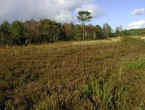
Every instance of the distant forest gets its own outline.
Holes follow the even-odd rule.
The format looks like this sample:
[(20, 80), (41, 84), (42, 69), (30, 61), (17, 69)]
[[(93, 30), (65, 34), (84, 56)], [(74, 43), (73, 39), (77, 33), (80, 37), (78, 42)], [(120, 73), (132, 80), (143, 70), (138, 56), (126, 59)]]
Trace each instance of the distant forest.
[(44, 19), (42, 20), (37, 21), (35, 20), (31, 20), (23, 22), (19, 21), (15, 21), (11, 23), (7, 22), (9, 21), (5, 21), (1, 24), (0, 25), (0, 45), (20, 45), (37, 44), (53, 42), (59, 41), (63, 41), (82, 40), (93, 40), (102, 39), (110, 37), (113, 37), (121, 35), (145, 35), (145, 29), (131, 30), (122, 30), (121, 27), (117, 27), (115, 32), (113, 32), (111, 26), (108, 24), (104, 24), (103, 28), (99, 25), (86, 25), (85, 28), (85, 39), (82, 38), (83, 34), (83, 28), (81, 24), (65, 23), (59, 23), (55, 21), (53, 21), (49, 19)]

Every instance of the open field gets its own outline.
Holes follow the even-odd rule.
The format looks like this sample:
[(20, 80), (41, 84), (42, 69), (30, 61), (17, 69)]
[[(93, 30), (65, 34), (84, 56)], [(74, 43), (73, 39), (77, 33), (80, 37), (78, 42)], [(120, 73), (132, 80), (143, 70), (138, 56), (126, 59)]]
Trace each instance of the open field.
[(26, 47), (22, 46), (11, 47), (5, 48), (0, 48), (0, 110), (144, 110), (145, 108), (145, 42), (143, 39), (135, 38), (128, 38), (118, 38), (107, 40), (90, 41), (74, 42), (64, 42), (51, 44), (37, 45), (31, 45)]

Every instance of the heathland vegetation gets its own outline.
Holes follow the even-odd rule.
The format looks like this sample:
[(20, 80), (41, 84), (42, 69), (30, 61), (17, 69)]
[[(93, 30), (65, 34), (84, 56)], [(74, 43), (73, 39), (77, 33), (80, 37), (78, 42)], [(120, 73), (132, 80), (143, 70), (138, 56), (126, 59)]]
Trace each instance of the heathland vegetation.
[(97, 41), (91, 45), (85, 44), (75, 45), (75, 42), (65, 42), (49, 44), (33, 45), (25, 46), (1, 47), (0, 50), (0, 109), (3, 110), (144, 110), (145, 106), (145, 84), (145, 57), (144, 59), (145, 51), (145, 41), (138, 38), (122, 37), (121, 41), (113, 42), (100, 43)]

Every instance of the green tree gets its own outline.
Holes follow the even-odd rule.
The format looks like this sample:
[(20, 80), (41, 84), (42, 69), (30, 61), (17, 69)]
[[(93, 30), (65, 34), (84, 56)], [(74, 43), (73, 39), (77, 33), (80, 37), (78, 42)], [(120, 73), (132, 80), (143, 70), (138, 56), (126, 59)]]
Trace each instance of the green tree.
[(80, 22), (82, 22), (83, 32), (83, 40), (85, 40), (85, 36), (86, 32), (85, 27), (85, 22), (87, 22), (91, 20), (93, 18), (90, 12), (88, 11), (80, 11), (79, 10), (78, 15), (77, 17)]
[(41, 23), (32, 19), (33, 20), (27, 21), (24, 23), (25, 33), (25, 37), (27, 37), (27, 40), (30, 44), (30, 42), (33, 43), (40, 43), (41, 41), (41, 34), (40, 29), (42, 29), (41, 24)]
[(14, 21), (11, 26), (11, 34), (13, 38), (13, 43), (19, 45), (21, 45), (25, 43), (24, 30), (24, 24), (22, 22), (18, 21)]
[(3, 21), (3, 22), (0, 26), (0, 44), (3, 45), (7, 44), (7, 45), (11, 44), (12, 40), (12, 38), (10, 36), (10, 25), (8, 21)]
[(117, 36), (121, 34), (122, 28), (121, 24), (120, 26), (116, 27), (116, 34)]
[(74, 36), (73, 33), (73, 24), (71, 22), (70, 24), (66, 23), (65, 22), (64, 27), (65, 39), (68, 40), (72, 40)]
[(104, 23), (103, 29), (104, 33), (104, 37), (106, 37), (106, 38), (111, 36), (112, 32), (112, 29), (110, 25), (106, 23), (105, 25)]
[(78, 24), (74, 26), (73, 31), (73, 36), (74, 34), (73, 39), (76, 40), (82, 40), (82, 34), (83, 36), (82, 31), (81, 25)]
[(50, 42), (50, 23), (51, 21), (47, 19), (42, 20), (40, 21), (41, 23), (41, 28), (42, 26), (41, 31), (41, 40), (45, 42)]
[(96, 38), (98, 39), (102, 39), (103, 37), (103, 30), (101, 26), (100, 25), (96, 25)]

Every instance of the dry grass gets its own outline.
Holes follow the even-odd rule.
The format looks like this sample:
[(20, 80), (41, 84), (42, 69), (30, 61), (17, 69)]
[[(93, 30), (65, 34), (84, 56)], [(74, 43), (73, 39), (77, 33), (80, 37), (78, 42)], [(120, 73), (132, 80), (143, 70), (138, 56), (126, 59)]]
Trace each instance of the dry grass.
[(144, 110), (145, 98), (145, 83), (144, 60), (137, 60), (140, 59), (144, 59), (145, 55), (145, 42), (137, 39), (126, 38), (128, 39), (119, 41), (120, 38), (116, 39), (103, 41), (101, 40), (97, 41), (81, 42), (71, 42), (67, 43), (63, 42), (59, 43), (38, 45), (31, 45), (27, 47), (18, 47), (0, 48), (0, 109), (3, 110)]

